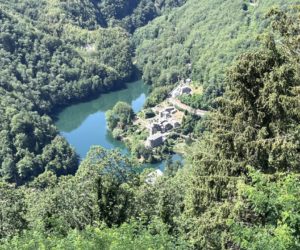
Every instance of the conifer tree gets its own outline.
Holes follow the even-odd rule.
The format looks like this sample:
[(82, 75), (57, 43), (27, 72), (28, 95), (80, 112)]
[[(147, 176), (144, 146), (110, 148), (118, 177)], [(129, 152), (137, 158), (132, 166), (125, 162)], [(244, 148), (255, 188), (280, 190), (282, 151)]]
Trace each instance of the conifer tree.
[(289, 15), (277, 10), (270, 11), (269, 17), (272, 21), (273, 32), (264, 37), (263, 45), (261, 49), (240, 56), (236, 63), (229, 72), (227, 76), (227, 90), (224, 96), (218, 100), (219, 108), (210, 114), (208, 121), (209, 132), (204, 135), (200, 142), (196, 146), (190, 159), (191, 167), (191, 184), (186, 200), (185, 229), (196, 246), (207, 249), (219, 249), (226, 246), (226, 219), (229, 215), (235, 201), (237, 180), (247, 177), (247, 165), (266, 173), (287, 172), (298, 172), (300, 168), (300, 102), (299, 53), (299, 16), (294, 13)]

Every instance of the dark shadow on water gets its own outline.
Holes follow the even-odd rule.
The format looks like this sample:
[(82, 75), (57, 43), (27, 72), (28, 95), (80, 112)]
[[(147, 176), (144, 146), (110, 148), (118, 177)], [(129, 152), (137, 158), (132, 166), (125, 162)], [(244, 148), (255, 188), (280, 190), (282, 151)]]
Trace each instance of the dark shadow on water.
[(119, 149), (124, 153), (128, 152), (125, 146), (122, 142), (115, 140), (107, 129), (105, 115), (106, 111), (113, 108), (114, 105), (119, 101), (128, 102), (136, 113), (143, 108), (148, 92), (148, 86), (144, 85), (142, 81), (138, 81), (126, 84), (128, 88), (105, 94), (103, 94), (99, 97), (93, 100), (72, 105), (64, 109), (58, 114), (56, 124), (60, 132), (73, 147), (74, 147), (80, 158), (84, 158), (91, 146), (98, 145), (108, 149)]
[[(128, 150), (122, 142), (113, 138), (111, 133), (107, 129), (105, 116), (105, 112), (110, 109), (119, 101), (128, 102), (136, 113), (142, 109), (149, 91), (149, 86), (147, 86), (140, 80), (138, 81), (126, 84), (127, 88), (105, 94), (103, 94), (95, 99), (72, 105), (62, 110), (57, 116), (56, 126), (57, 126), (60, 132), (75, 149), (80, 158), (84, 159), (91, 146), (98, 145), (108, 149), (118, 149), (124, 154), (129, 154)], [(166, 161), (154, 164), (145, 164), (145, 167), (149, 167), (164, 170)], [(182, 157), (176, 154), (172, 156), (173, 161), (177, 160), (182, 161)]]
[[(98, 112), (105, 112), (112, 108), (119, 101), (128, 102), (130, 105), (133, 101), (133, 110), (138, 111), (143, 107), (140, 107), (142, 102), (142, 106), (147, 95), (149, 86), (144, 85), (140, 79), (139, 81), (134, 82), (126, 84), (127, 88), (116, 91), (109, 93), (103, 94), (97, 98), (93, 100), (80, 103), (72, 105), (62, 110), (57, 116), (56, 126), (58, 127), (61, 132), (70, 132), (80, 127), (82, 123), (86, 120), (88, 116)], [(138, 97), (142, 97), (140, 102), (136, 103), (135, 102), (136, 99), (141, 99)]]

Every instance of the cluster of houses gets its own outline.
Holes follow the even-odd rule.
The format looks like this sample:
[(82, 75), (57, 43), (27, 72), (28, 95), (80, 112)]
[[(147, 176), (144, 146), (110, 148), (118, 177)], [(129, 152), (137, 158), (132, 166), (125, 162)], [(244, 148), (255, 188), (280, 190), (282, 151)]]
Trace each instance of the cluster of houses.
[(180, 127), (181, 123), (176, 119), (175, 120), (174, 115), (178, 112), (176, 108), (171, 106), (172, 107), (167, 107), (160, 111), (159, 115), (150, 121), (148, 127), (150, 136), (147, 139), (146, 143), (146, 147), (151, 148), (157, 147), (163, 144), (169, 132), (175, 128), (176, 128)]
[[(145, 146), (148, 148), (154, 148), (159, 146), (163, 144), (171, 130), (181, 127), (181, 121), (175, 116), (178, 111), (174, 106), (164, 107), (161, 111), (160, 109), (158, 116), (150, 120), (148, 126), (149, 132), (149, 136), (146, 141)], [(171, 92), (169, 97), (175, 99), (184, 94), (191, 94), (192, 90), (189, 86), (192, 80), (188, 79), (184, 81), (181, 81), (180, 85)]]

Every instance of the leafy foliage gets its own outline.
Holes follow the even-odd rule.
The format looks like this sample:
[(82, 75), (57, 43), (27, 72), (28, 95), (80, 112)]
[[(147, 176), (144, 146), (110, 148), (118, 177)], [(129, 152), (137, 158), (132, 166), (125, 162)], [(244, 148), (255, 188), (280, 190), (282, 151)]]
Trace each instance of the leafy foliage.
[[(172, 194), (179, 187), (174, 183), (173, 188), (169, 190), (169, 182), (166, 183), (167, 179), (160, 180), (158, 186), (153, 186), (146, 183), (147, 173), (139, 175), (140, 171), (131, 160), (115, 151), (108, 151), (98, 147), (93, 147), (83, 162), (75, 176), (62, 177), (58, 178), (51, 172), (46, 172), (38, 177), (26, 187), (15, 187), (2, 184), (1, 191), (2, 195), (0, 199), (1, 223), (1, 237), (8, 237), (1, 241), (0, 249), (30, 249), (38, 246), (53, 249), (69, 247), (73, 246), (77, 249), (94, 249), (100, 246), (104, 249), (142, 249), (156, 248), (169, 249), (186, 249), (188, 245), (180, 238), (171, 236), (169, 232), (169, 226), (159, 219), (161, 214), (164, 221), (171, 219), (174, 215), (179, 213), (177, 201), (177, 197)], [(145, 206), (151, 197), (157, 200), (164, 199), (163, 203), (154, 203), (157, 209)], [(167, 211), (172, 205), (167, 201), (173, 199), (173, 204), (176, 208), (171, 214)], [(131, 220), (134, 215), (137, 219)], [(125, 222), (130, 220), (130, 224)]]
[(65, 24), (71, 23), (73, 25), (79, 26), (86, 29), (92, 30), (98, 27), (121, 27), (131, 32), (132, 32), (137, 28), (146, 24), (151, 20), (160, 15), (161, 13), (170, 9), (184, 4), (187, 0), (116, 0), (103, 0), (89, 1), (91, 0), (73, 1), (69, 0), (61, 1), (54, 0), (50, 1), (22, 0), (21, 2), (14, 0), (9, 5), (14, 7), (17, 12), (39, 23), (45, 30), (54, 32), (61, 35)]
[[(194, 147), (193, 154), (190, 158), (190, 164), (192, 165), (190, 181), (194, 185), (187, 191), (186, 202), (186, 211), (184, 215), (186, 222), (185, 227), (194, 243), (198, 248), (220, 248), (228, 245), (227, 236), (228, 229), (226, 222), (236, 202), (237, 192), (237, 183), (247, 175), (247, 164), (265, 173), (272, 174), (278, 172), (298, 172), (300, 167), (299, 150), (299, 123), (300, 119), (299, 112), (299, 67), (298, 56), (292, 52), (298, 51), (297, 37), (295, 31), (299, 32), (294, 23), (300, 16), (289, 16), (275, 11), (273, 27), (275, 28), (275, 33), (267, 36), (264, 49), (242, 55), (230, 71), (227, 78), (228, 88), (224, 97), (219, 99), (219, 109), (212, 113), (207, 123), (211, 132), (206, 132), (198, 143)], [(278, 38), (284, 43), (275, 43)], [(210, 225), (204, 222), (211, 221)]]
[(228, 221), (233, 235), (233, 241), (243, 249), (296, 249), (300, 247), (299, 236), (299, 225), (300, 221), (299, 206), (299, 180), (296, 174), (272, 176), (253, 171), (250, 176), (251, 180), (248, 184), (241, 183), (238, 187), (239, 191), (239, 199), (234, 209), (233, 218)]
[[(101, 20), (90, 22), (82, 17), (94, 18), (83, 11), (81, 17), (76, 9), (77, 5), (70, 1), (57, 1), (37, 2), (27, 0), (28, 7), (21, 11), (14, 2), (2, 4), (0, 15), (1, 25), (0, 50), (1, 56), (0, 85), (0, 139), (0, 175), (3, 180), (26, 185), (17, 185), (0, 182), (0, 249), (29, 249), (36, 248), (59, 249), (69, 248), (84, 249), (205, 249), (299, 249), (299, 186), (300, 118), (299, 8), (291, 8), (289, 12), (273, 9), (269, 14), (266, 22), (272, 25), (274, 31), (264, 36), (260, 48), (239, 56), (226, 76), (226, 91), (223, 97), (216, 100), (218, 105), (203, 121), (198, 122), (191, 116), (186, 118), (182, 129), (196, 133), (199, 128), (200, 139), (190, 147), (188, 159), (182, 170), (179, 164), (169, 162), (164, 176), (153, 176), (153, 170), (139, 168), (136, 162), (116, 151), (108, 151), (98, 147), (93, 147), (74, 176), (59, 176), (75, 172), (77, 159), (73, 151), (57, 133), (48, 114), (58, 106), (75, 99), (81, 99), (95, 91), (104, 91), (112, 88), (130, 75), (132, 50), (127, 33), (121, 27), (102, 29), (96, 27), (98, 23), (126, 19), (128, 15), (120, 15), (128, 6), (125, 1), (107, 2), (107, 15)], [(152, 57), (152, 63), (145, 67), (145, 78), (151, 81), (166, 68), (166, 75), (153, 85), (154, 90), (162, 82), (175, 83), (179, 72), (189, 64), (190, 59), (151, 68), (155, 61)], [(119, 103), (108, 116), (113, 128), (125, 126), (131, 120), (133, 112), (127, 104)], [(271, 1), (259, 2), (223, 2), (218, 7), (238, 6), (243, 20), (263, 9)], [(177, 13), (193, 12), (196, 5), (208, 10), (204, 0), (201, 6), (191, 0), (181, 7), (152, 23), (175, 22)], [(156, 89), (149, 105), (161, 99), (170, 86), (166, 85)], [(189, 28), (203, 23), (198, 15), (191, 15)], [(174, 46), (179, 57), (188, 42), (188, 36), (182, 36), (183, 46)], [(188, 66), (200, 83), (207, 81), (195, 69)], [(257, 22), (250, 19), (249, 32), (246, 36), (258, 29)], [(97, 8), (107, 1), (79, 1), (84, 4), (96, 3)], [(154, 3), (172, 7), (175, 1), (162, 1)], [(174, 30), (166, 38), (175, 40), (180, 32)], [(76, 13), (73, 18), (63, 18), (62, 13)], [(165, 31), (157, 29), (157, 43)], [(47, 27), (52, 17), (61, 21)], [(193, 52), (200, 44), (190, 43)], [(143, 149), (137, 144), (137, 153), (145, 153)], [(80, 27), (81, 22), (88, 25), (88, 29)], [(142, 29), (137, 34), (136, 39), (146, 30)], [(137, 64), (148, 65), (148, 59)], [(40, 11), (37, 15), (32, 11), (34, 7)], [(195, 54), (195, 66), (200, 55)], [(44, 12), (52, 15), (40, 16)], [(117, 52), (123, 46), (122, 54)], [(160, 63), (166, 60), (158, 57)], [(177, 59), (170, 54), (169, 58)]]
[(24, 202), (24, 192), (21, 190), (16, 190), (14, 187), (2, 182), (0, 182), (0, 212), (0, 239), (7, 237), (11, 237), (19, 233), (26, 225), (26, 221), (24, 217), (26, 209)]
[(202, 107), (201, 103), (203, 102), (203, 95), (201, 94), (195, 94), (193, 95), (183, 95), (180, 97), (180, 101), (185, 104), (193, 108), (197, 109), (201, 109)]
[[(153, 84), (155, 87), (168, 85), (177, 83), (180, 78), (191, 78), (204, 86), (204, 90), (203, 97), (200, 104), (202, 108), (208, 108), (215, 105), (211, 102), (225, 91), (223, 82), (226, 69), (238, 55), (246, 51), (250, 51), (258, 46), (256, 39), (258, 35), (264, 31), (269, 22), (263, 19), (265, 14), (273, 5), (279, 5), (281, 6), (299, 2), (295, 0), (286, 1), (278, 0), (259, 1), (255, 4), (251, 4), (251, 1), (193, 0), (189, 0), (186, 4), (179, 8), (173, 10), (156, 19), (148, 25), (138, 30), (134, 35), (134, 40), (137, 48), (136, 53), (137, 66), (143, 71), (143, 78), (146, 83)], [(242, 9), (245, 4), (247, 6), (247, 10)]]
[(123, 250), (132, 249), (171, 249), (187, 249), (187, 245), (183, 242), (168, 235), (167, 229), (165, 225), (157, 220), (146, 226), (137, 221), (133, 221), (129, 224), (125, 223), (120, 228), (90, 227), (82, 231), (70, 231), (67, 237), (63, 238), (53, 235), (47, 237), (44, 235), (37, 232), (33, 233), (29, 232), (20, 237), (15, 237), (11, 242), (7, 242), (0, 247), (0, 249), (22, 249), (27, 250), (36, 248), (55, 249), (78, 249), (82, 250), (87, 249), (125, 249)]
[(107, 111), (106, 116), (107, 123), (110, 130), (112, 131), (117, 128), (124, 129), (124, 127), (132, 123), (132, 120), (134, 116), (134, 112), (130, 105), (124, 102), (118, 102), (113, 108), (112, 110)]
[[(144, 24), (159, 13), (156, 8), (154, 16), (148, 17), (147, 9), (142, 9), (143, 4), (148, 6), (148, 1), (96, 1), (46, 1), (25, 0), (21, 1), (1, 1), (0, 22), (1, 30), (0, 41), (0, 93), (1, 97), (0, 110), (1, 151), (0, 156), (0, 177), (7, 181), (22, 184), (31, 180), (46, 170), (51, 170), (59, 175), (63, 174), (74, 173), (78, 165), (78, 161), (75, 153), (63, 139), (59, 137), (51, 119), (47, 115), (51, 114), (60, 107), (119, 87), (132, 76), (133, 70), (132, 60), (133, 50), (128, 33), (117, 25), (107, 28), (109, 23), (118, 20), (123, 24), (122, 19), (132, 14), (135, 20), (141, 20), (140, 25)], [(160, 9), (171, 7), (170, 2), (160, 2)]]

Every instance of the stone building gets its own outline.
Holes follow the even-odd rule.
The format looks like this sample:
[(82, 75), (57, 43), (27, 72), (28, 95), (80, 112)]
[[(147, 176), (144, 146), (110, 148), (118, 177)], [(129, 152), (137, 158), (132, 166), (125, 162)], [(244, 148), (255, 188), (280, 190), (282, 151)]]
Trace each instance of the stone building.
[(149, 136), (145, 142), (145, 146), (148, 148), (154, 148), (162, 145), (164, 142), (170, 131), (174, 129), (180, 127), (181, 123), (178, 120), (174, 114), (178, 112), (176, 108), (174, 106), (170, 106), (162, 109), (156, 117), (150, 120), (147, 126), (149, 130)]
[(153, 123), (149, 125), (149, 129), (150, 135), (153, 135), (159, 132), (161, 132), (161, 128), (160, 124), (156, 123)]
[(176, 98), (184, 94), (191, 94), (192, 90), (188, 85), (181, 85), (179, 86), (171, 92), (171, 96), (172, 98)]
[(174, 129), (175, 128), (179, 128), (181, 125), (178, 121), (174, 121), (173, 124)]
[(170, 113), (166, 111), (162, 111), (161, 113), (160, 111), (160, 118), (163, 119), (167, 119), (171, 117), (171, 114)]
[(149, 148), (154, 148), (162, 145), (164, 141), (164, 138), (162, 134), (160, 133), (159, 133), (149, 136), (145, 144), (146, 147)]
[(161, 125), (161, 130), (164, 134), (165, 133), (173, 129), (173, 126), (171, 122), (167, 120), (166, 120), (162, 122)]
[(193, 91), (192, 90), (190, 87), (186, 86), (185, 86), (181, 88), (181, 95), (185, 94), (189, 94)]

